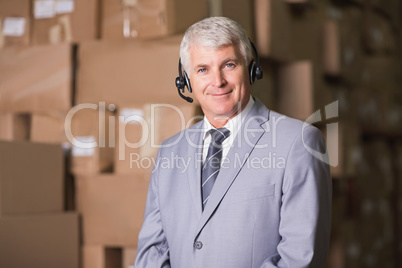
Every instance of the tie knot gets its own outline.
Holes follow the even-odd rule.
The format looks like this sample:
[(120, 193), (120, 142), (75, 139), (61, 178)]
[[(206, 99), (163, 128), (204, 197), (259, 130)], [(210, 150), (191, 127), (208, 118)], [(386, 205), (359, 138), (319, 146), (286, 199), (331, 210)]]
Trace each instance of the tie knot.
[(211, 141), (218, 145), (222, 144), (222, 143), (230, 134), (230, 130), (229, 130), (225, 128), (216, 128), (218, 129), (213, 129), (209, 130), (209, 132), (211, 135)]

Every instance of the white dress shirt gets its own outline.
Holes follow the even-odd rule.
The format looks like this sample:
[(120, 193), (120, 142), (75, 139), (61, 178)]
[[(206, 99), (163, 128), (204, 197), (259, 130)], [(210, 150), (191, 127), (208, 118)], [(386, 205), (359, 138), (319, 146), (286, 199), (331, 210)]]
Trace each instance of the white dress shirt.
[[(224, 127), (230, 130), (230, 136), (223, 141), (222, 146), (222, 163), (227, 155), (229, 150), (232, 145), (237, 134), (240, 129), (243, 122), (246, 117), (251, 109), (254, 103), (252, 96), (250, 98), (245, 108), (238, 114), (227, 122)], [(211, 140), (211, 136), (208, 131), (211, 129), (217, 129), (212, 126), (208, 119), (204, 115), (204, 133), (203, 156), (203, 163), (205, 160), (208, 152), (208, 148), (210, 144)]]

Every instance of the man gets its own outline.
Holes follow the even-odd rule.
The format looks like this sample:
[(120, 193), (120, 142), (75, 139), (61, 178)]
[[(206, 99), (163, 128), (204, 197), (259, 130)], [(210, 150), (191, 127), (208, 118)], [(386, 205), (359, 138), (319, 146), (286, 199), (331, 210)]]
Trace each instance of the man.
[(312, 155), (309, 151), (326, 152), (325, 145), (321, 134), (316, 128), (269, 110), (258, 100), (251, 96), (249, 66), (253, 61), (252, 49), (244, 29), (232, 20), (221, 17), (211, 17), (196, 23), (187, 30), (183, 38), (180, 50), (181, 61), (193, 92), (205, 115), (204, 120), (165, 141), (157, 156), (157, 160), (182, 159), (189, 165), (163, 166), (156, 162), (150, 183), (143, 225), (139, 235), (138, 249), (135, 267), (141, 268), (160, 267), (189, 268), (324, 267), (329, 246), (331, 203), (331, 186), (328, 164)]

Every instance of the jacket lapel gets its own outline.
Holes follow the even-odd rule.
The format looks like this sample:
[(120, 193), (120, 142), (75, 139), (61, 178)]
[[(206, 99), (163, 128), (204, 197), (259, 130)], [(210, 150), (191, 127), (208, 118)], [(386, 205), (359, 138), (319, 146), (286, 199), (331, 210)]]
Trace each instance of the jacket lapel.
[[(200, 220), (196, 233), (196, 238), (222, 200), (250, 155), (258, 141), (266, 131), (264, 127), (269, 118), (269, 110), (257, 100), (247, 116), (244, 120), (240, 129), (228, 153), (227, 158), (229, 161), (220, 171), (206, 206), (205, 207)], [(199, 193), (201, 191), (199, 186), (198, 191)], [(199, 199), (201, 203), (201, 195)]]
[(191, 193), (195, 211), (199, 220), (201, 217), (202, 210), (201, 187), (201, 163), (202, 159), (203, 133), (203, 120), (193, 127), (188, 129), (190, 131), (187, 136), (189, 140), (187, 141), (188, 147), (188, 159), (190, 159), (188, 169), (188, 178), (189, 186)]

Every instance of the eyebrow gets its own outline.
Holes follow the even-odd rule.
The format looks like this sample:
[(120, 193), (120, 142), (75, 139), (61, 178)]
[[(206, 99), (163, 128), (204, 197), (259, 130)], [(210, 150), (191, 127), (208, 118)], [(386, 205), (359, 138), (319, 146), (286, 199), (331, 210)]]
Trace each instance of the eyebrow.
[(236, 63), (237, 65), (239, 62), (240, 61), (236, 58), (228, 58), (226, 59), (222, 62), (222, 66), (223, 65), (227, 63), (232, 61)]
[[(239, 62), (240, 61), (236, 58), (227, 58), (225, 59), (224, 59), (220, 65), (222, 66), (228, 63), (229, 62), (235, 62), (237, 65)], [(205, 68), (208, 67), (208, 64), (204, 64), (203, 63), (196, 65), (194, 68), (194, 70), (197, 70), (201, 68)]]
[(197, 70), (201, 68), (205, 68), (209, 65), (205, 64), (199, 64), (195, 66), (194, 69), (195, 70)]

